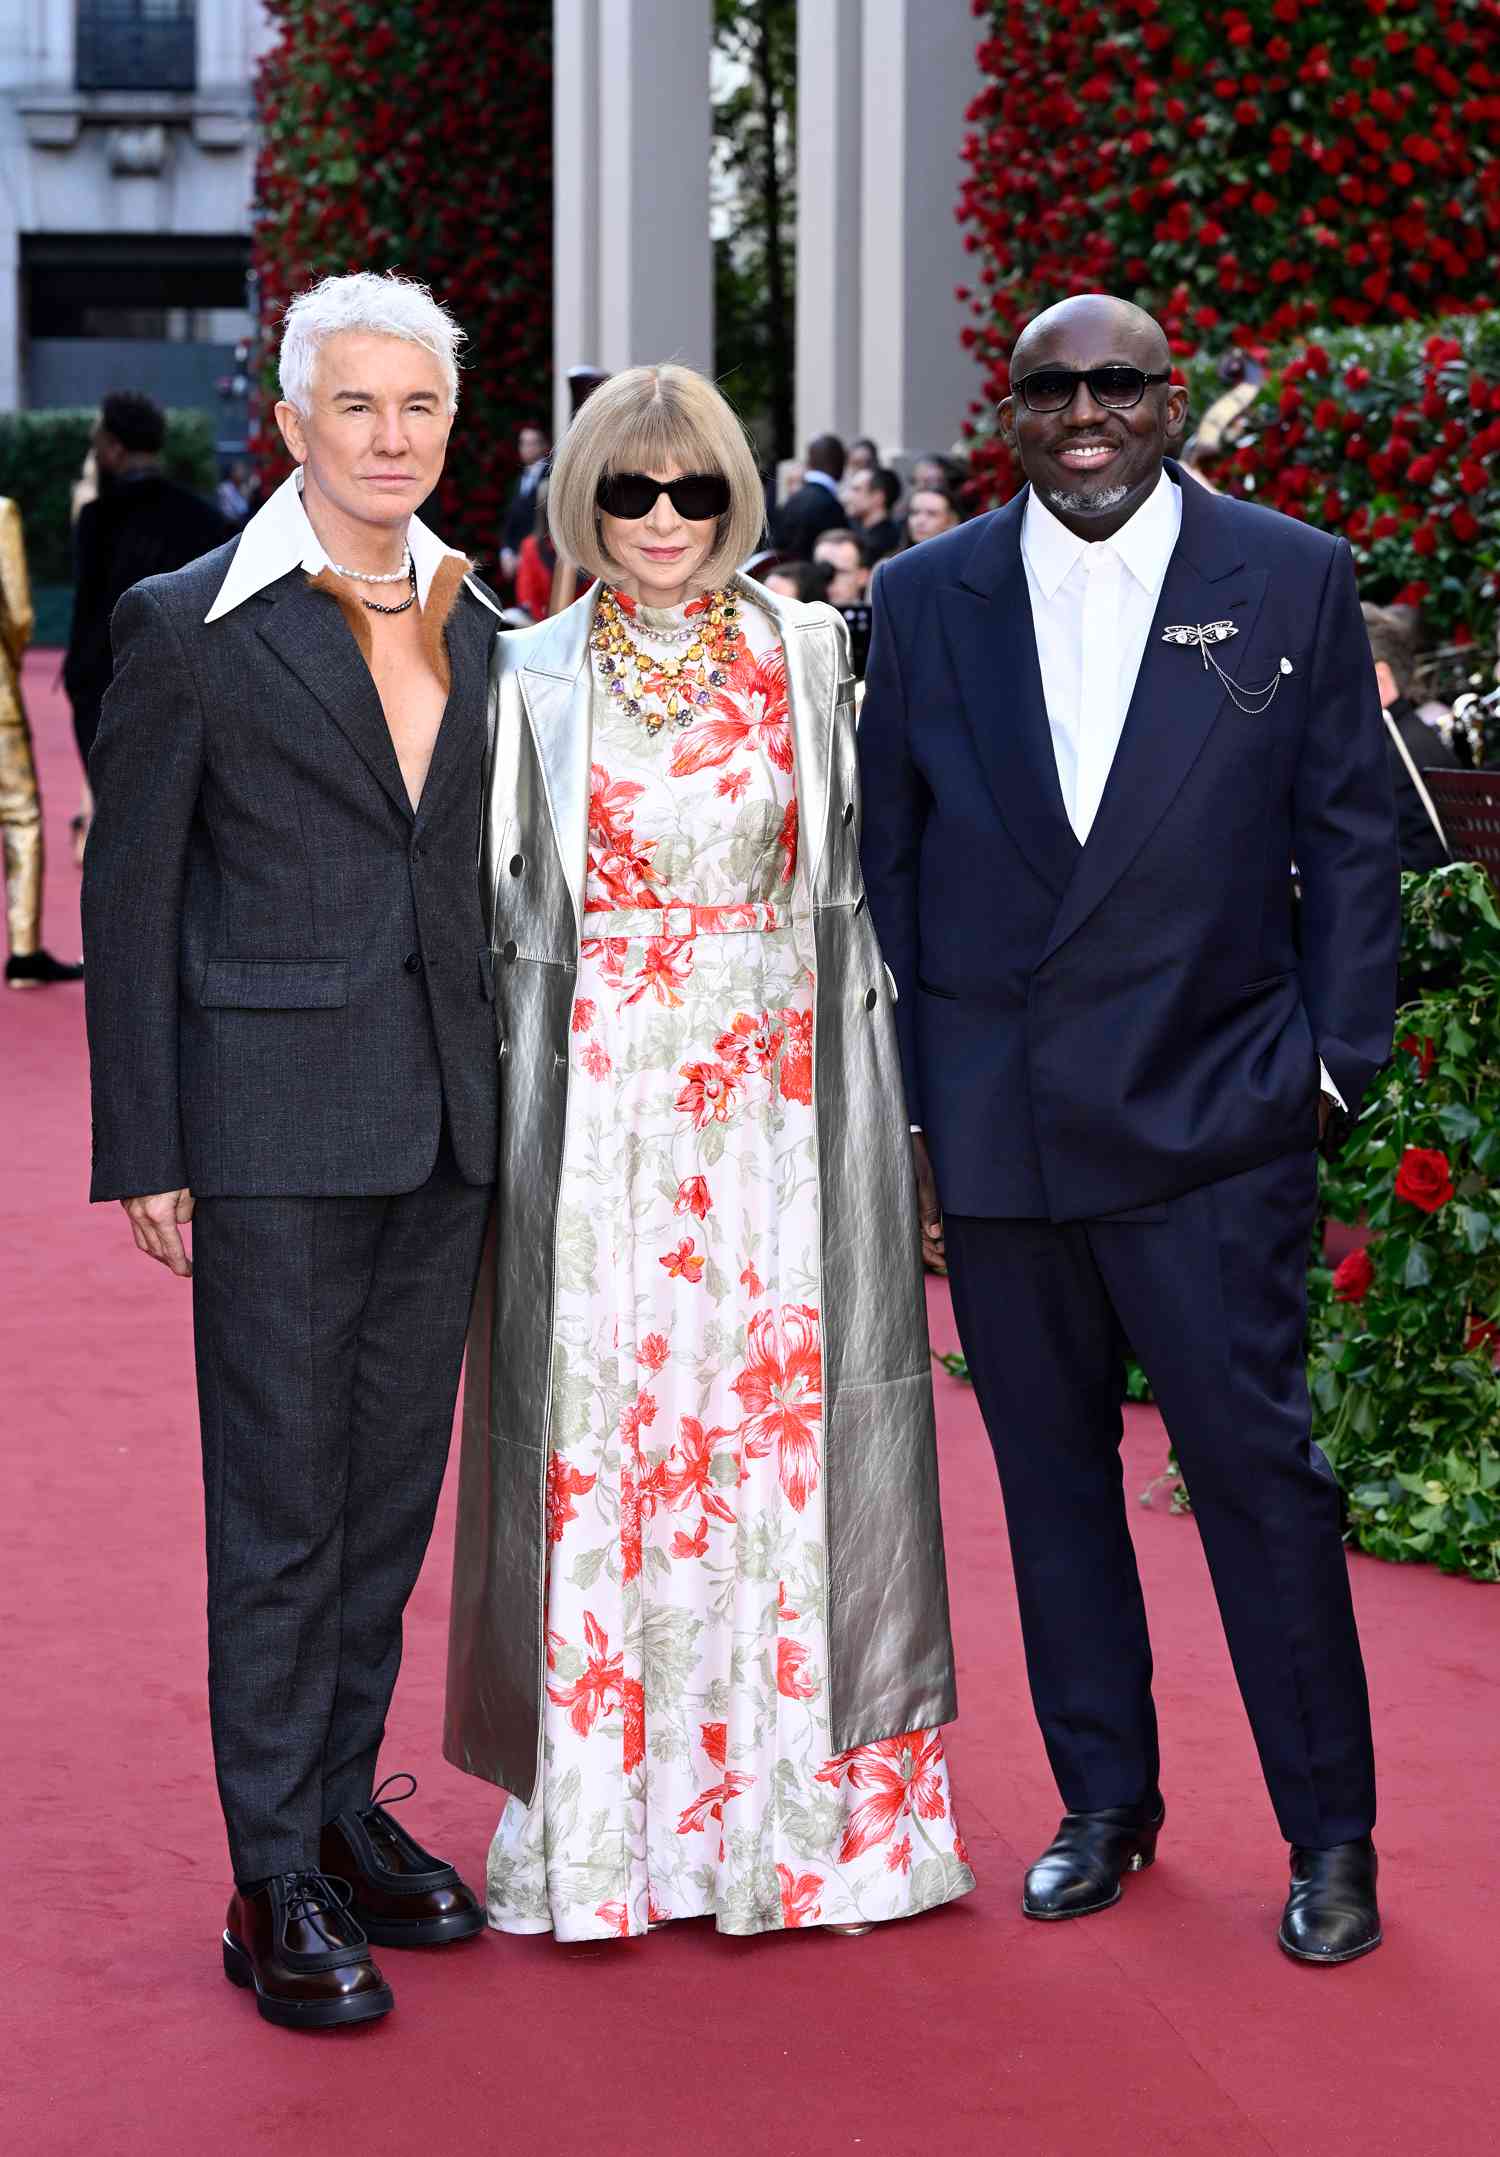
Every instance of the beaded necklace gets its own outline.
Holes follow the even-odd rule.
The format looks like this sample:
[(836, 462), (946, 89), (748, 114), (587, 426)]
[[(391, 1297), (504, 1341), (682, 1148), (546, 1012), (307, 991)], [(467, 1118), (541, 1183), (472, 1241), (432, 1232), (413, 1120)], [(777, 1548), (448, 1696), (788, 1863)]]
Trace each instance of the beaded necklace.
[(737, 597), (727, 588), (704, 595), (692, 639), (679, 657), (661, 657), (644, 650), (618, 597), (607, 585), (599, 596), (590, 642), (600, 677), (609, 696), (654, 739), (666, 723), (686, 729), (698, 711), (710, 705), (712, 691), (723, 686), (741, 641)]

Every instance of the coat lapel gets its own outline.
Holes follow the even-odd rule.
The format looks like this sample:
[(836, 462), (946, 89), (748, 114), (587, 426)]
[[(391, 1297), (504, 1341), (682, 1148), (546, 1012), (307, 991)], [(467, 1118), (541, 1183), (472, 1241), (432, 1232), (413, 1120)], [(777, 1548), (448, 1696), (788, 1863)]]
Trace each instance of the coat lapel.
[(1024, 496), (999, 512), (957, 584), (940, 588), (937, 602), (959, 684), (964, 713), (1000, 814), (1014, 840), (1043, 881), (1061, 896), (1072, 876), (1081, 852), (1064, 809), (1045, 702), (1020, 539)]
[(520, 671), (520, 685), (541, 769), (557, 846), (581, 932), (587, 863), (587, 828), (591, 750), (591, 676), (588, 664), (589, 640), (600, 586), (595, 585), (564, 611), (528, 635), (528, 656)]
[(310, 588), (300, 569), (268, 593), (270, 601), (257, 625), (258, 633), (327, 712), (405, 819), (411, 820), (413, 812), (374, 681), (334, 598)]
[(1232, 619), (1239, 634), (1214, 653), (1227, 675), (1238, 679), (1265, 591), (1266, 572), (1248, 567), (1232, 520), (1221, 515), (1212, 496), (1184, 475), (1182, 527), (1163, 584), (1118, 747), (1095, 820), (1042, 958), (1042, 963), (1084, 923), (1118, 881), (1161, 820), (1188, 775), (1228, 699), (1220, 678), (1197, 650), (1163, 642), (1164, 626)]
[(740, 598), (771, 616), (781, 637), (785, 654), (789, 721), (792, 734), (799, 841), (799, 867), (803, 870), (810, 898), (827, 843), (833, 731), (840, 676), (837, 635), (821, 607), (810, 621), (798, 619), (807, 609), (785, 604), (754, 580), (738, 574), (733, 583)]

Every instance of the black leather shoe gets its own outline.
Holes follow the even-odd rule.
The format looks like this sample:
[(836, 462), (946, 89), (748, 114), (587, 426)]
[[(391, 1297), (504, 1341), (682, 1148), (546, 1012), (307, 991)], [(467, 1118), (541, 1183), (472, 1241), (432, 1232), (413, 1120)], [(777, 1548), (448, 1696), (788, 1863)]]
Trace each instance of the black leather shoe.
[(1158, 1835), (1165, 1818), (1165, 1806), (1159, 1795), (1151, 1805), (1065, 1814), (1055, 1840), (1026, 1874), (1022, 1900), (1023, 1915), (1042, 1921), (1056, 1921), (1100, 1912), (1120, 1901), (1123, 1874), (1144, 1869), (1154, 1862)]
[(350, 1916), (348, 1888), (313, 1870), (274, 1876), (252, 1892), (237, 1891), (231, 1899), (222, 1944), (224, 1973), (234, 1985), (254, 1991), (259, 2014), (267, 2021), (289, 2028), (321, 2028), (375, 2019), (390, 2011), (395, 1999), (371, 1957), (367, 1937)]
[(321, 1861), (325, 1872), (350, 1884), (353, 1913), (370, 1940), (383, 1946), (410, 1947), (439, 1945), (480, 1934), (487, 1924), (484, 1909), (451, 1865), (427, 1852), (391, 1816), (381, 1801), (393, 1782), (405, 1781), (410, 1788), (389, 1798), (394, 1804), (415, 1794), (415, 1777), (404, 1774), (385, 1779), (366, 1808), (341, 1813), (322, 1830)]
[(32, 953), (20, 956), (11, 955), (6, 961), (5, 984), (12, 989), (24, 989), (82, 980), (84, 965), (59, 961), (43, 948)]
[(1278, 1934), (1279, 1945), (1293, 1958), (1315, 1965), (1337, 1965), (1357, 1959), (1379, 1947), (1383, 1938), (1376, 1891), (1378, 1861), (1372, 1840), (1366, 1837), (1319, 1851), (1291, 1847), (1291, 1887)]

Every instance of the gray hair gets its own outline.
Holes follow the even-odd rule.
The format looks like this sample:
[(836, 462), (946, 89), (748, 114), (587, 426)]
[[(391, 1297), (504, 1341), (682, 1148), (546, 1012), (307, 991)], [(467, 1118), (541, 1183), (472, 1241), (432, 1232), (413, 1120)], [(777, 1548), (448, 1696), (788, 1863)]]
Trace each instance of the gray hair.
[(305, 417), (310, 410), (313, 379), (319, 352), (328, 340), (343, 332), (365, 332), (401, 338), (424, 348), (438, 361), (447, 383), (449, 414), (456, 413), (458, 398), (458, 349), (467, 335), (424, 285), (391, 271), (383, 274), (367, 272), (328, 276), (290, 302), (285, 313), (279, 360), (279, 379), (283, 398)]

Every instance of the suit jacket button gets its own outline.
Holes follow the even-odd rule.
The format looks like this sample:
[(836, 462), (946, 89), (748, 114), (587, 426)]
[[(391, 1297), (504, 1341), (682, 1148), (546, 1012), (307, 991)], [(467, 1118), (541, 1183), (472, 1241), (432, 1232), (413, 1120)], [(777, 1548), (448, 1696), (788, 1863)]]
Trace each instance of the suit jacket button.
[(856, 918), (864, 911), (867, 901), (866, 894), (861, 893), (856, 902), (853, 911)]
[(843, 812), (843, 822), (846, 827), (852, 823), (855, 812), (854, 805), (852, 801), (845, 804)]
[(867, 990), (864, 1000), (866, 1009), (873, 1012), (878, 1000), (877, 990), (873, 987)]
[(524, 868), (524, 855), (517, 853), (511, 857), (508, 865), (509, 873), (514, 879), (520, 877)]
[(501, 955), (507, 964), (512, 964), (516, 961), (518, 954), (518, 946), (514, 940), (509, 940), (503, 947)]
[(415, 975), (421, 972), (423, 963), (419, 953), (413, 952), (408, 954), (402, 962), (404, 969), (408, 974)]

